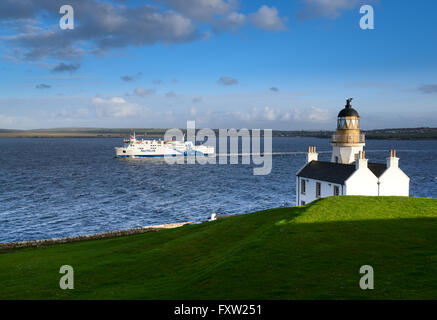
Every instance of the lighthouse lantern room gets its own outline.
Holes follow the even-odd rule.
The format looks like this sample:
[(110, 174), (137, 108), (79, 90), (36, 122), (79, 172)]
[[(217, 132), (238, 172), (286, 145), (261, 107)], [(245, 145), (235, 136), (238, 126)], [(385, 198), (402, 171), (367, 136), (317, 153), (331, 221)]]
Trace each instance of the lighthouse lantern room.
[(338, 115), (337, 126), (337, 131), (332, 137), (332, 143), (333, 149), (331, 162), (338, 163), (349, 164), (355, 162), (360, 151), (362, 151), (365, 144), (365, 135), (361, 134), (359, 122), (360, 118), (358, 113), (351, 105), (352, 98), (346, 100), (347, 102), (345, 108), (340, 111)]

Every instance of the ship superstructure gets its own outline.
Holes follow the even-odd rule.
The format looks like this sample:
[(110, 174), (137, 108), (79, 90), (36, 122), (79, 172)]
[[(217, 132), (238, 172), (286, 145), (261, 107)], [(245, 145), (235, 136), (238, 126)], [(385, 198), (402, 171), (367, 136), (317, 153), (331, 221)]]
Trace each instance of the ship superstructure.
[(200, 145), (196, 145), (190, 141), (185, 141), (184, 137), (182, 141), (170, 140), (155, 140), (137, 139), (135, 134), (129, 138), (124, 140), (124, 146), (115, 148), (117, 158), (139, 158), (154, 157), (177, 156), (192, 156), (199, 155), (210, 156), (215, 154), (214, 147)]

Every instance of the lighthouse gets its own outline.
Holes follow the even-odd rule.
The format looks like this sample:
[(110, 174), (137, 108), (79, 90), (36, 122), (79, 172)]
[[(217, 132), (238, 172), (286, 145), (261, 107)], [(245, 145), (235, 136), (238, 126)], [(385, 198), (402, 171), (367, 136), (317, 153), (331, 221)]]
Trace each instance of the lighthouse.
[(346, 100), (346, 105), (338, 114), (336, 133), (331, 138), (332, 152), (331, 161), (319, 161), (316, 146), (309, 146), (305, 164), (296, 174), (296, 205), (304, 205), (320, 198), (331, 196), (350, 195), (381, 196), (409, 196), (409, 187), (410, 179), (400, 168), (396, 150), (390, 150), (390, 154), (385, 163), (379, 163), (369, 162), (363, 149), (365, 145), (365, 137), (360, 131), (360, 118), (358, 113), (351, 105), (352, 98)]
[(346, 99), (346, 106), (338, 114), (336, 133), (332, 137), (332, 153), (331, 162), (346, 164), (350, 164), (355, 162), (359, 153), (362, 152), (365, 145), (365, 135), (360, 133), (360, 118), (358, 113), (351, 105), (352, 98)]

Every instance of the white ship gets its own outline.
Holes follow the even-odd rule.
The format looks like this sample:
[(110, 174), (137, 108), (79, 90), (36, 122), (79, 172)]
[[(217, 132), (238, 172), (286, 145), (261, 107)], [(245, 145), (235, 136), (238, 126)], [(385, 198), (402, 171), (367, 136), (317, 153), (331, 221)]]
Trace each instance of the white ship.
[(215, 154), (215, 150), (214, 147), (200, 145), (196, 146), (190, 141), (185, 141), (185, 136), (183, 141), (167, 140), (169, 141), (155, 140), (151, 140), (137, 139), (134, 132), (134, 135), (129, 138), (124, 140), (124, 147), (115, 147), (116, 157), (121, 158), (139, 158), (154, 157), (177, 156), (191, 156), (198, 155), (211, 156)]

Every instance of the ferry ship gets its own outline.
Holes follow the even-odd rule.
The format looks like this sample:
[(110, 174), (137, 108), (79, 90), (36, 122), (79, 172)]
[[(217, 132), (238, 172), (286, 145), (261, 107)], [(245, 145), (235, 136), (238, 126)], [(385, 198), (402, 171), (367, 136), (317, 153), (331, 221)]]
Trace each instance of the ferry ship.
[(199, 155), (210, 156), (215, 155), (215, 151), (214, 147), (201, 145), (197, 146), (192, 141), (185, 141), (185, 135), (182, 141), (170, 140), (165, 141), (161, 140), (151, 140), (137, 139), (134, 132), (134, 135), (129, 138), (124, 140), (124, 147), (116, 147), (115, 149), (117, 158), (139, 158), (154, 157), (177, 156), (192, 156)]

